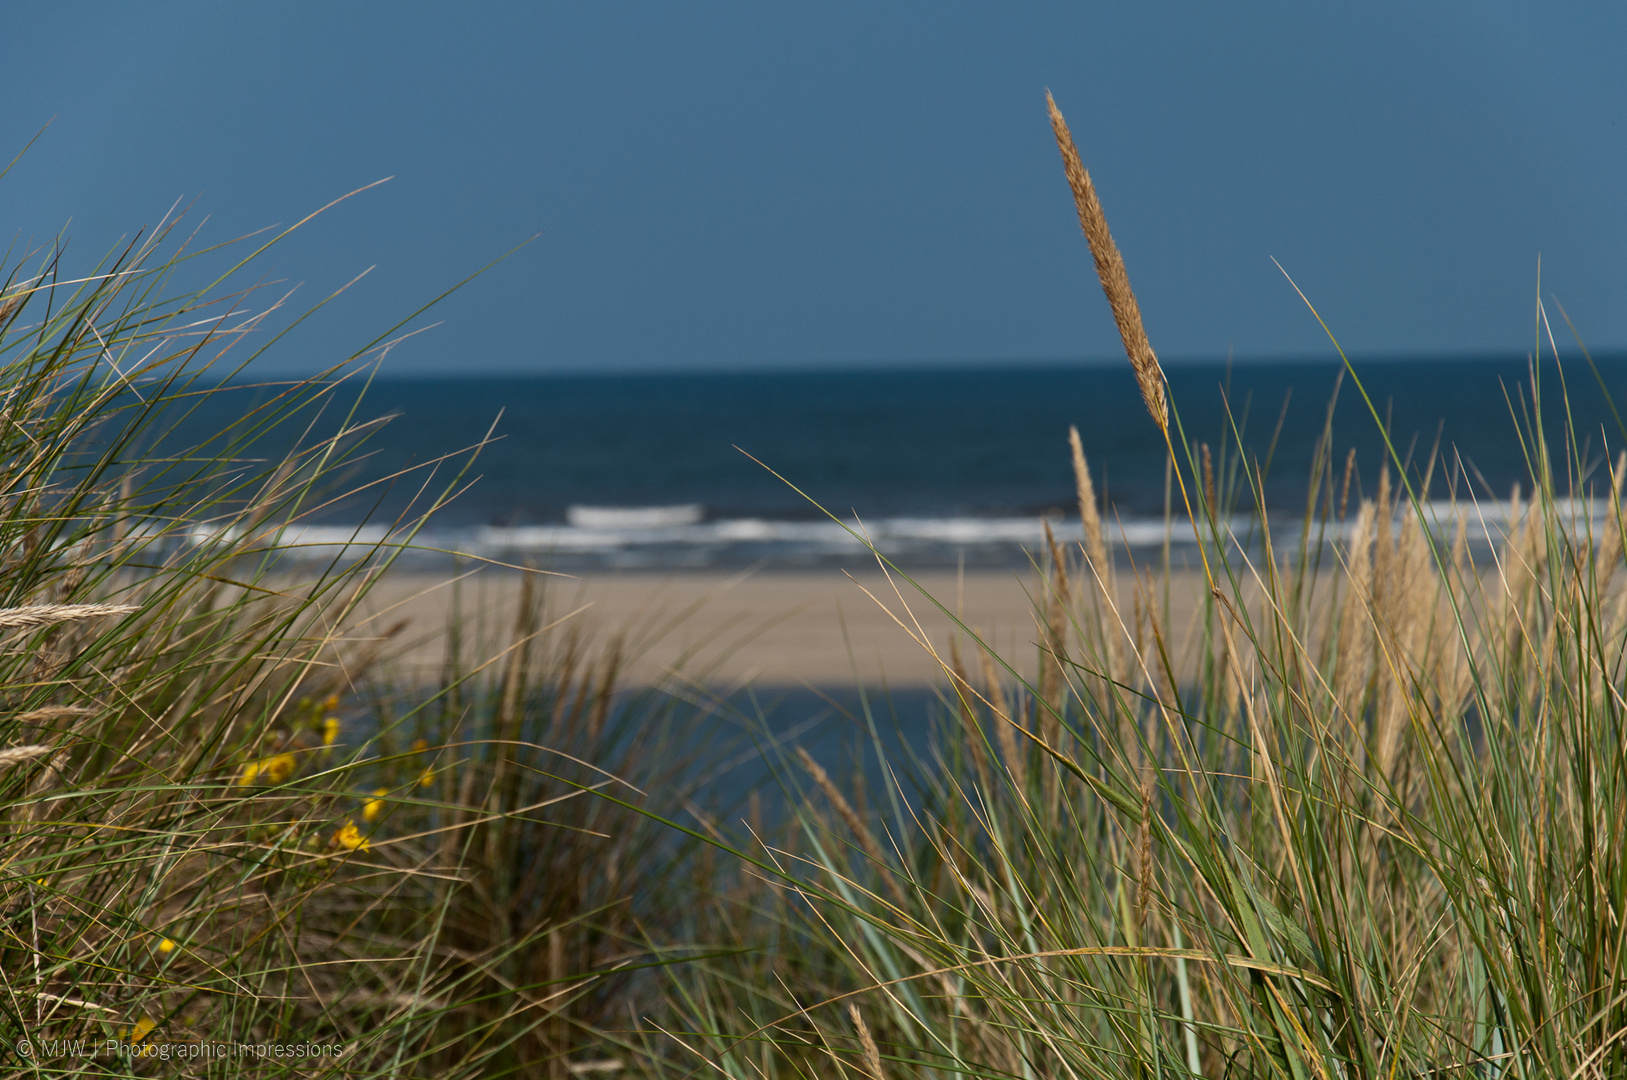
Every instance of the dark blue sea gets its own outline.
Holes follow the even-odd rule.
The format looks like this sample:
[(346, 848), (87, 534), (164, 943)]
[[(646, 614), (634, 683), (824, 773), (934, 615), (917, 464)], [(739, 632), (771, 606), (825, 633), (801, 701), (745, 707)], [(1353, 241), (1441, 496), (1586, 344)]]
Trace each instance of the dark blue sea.
[[(457, 494), (419, 538), (425, 546), (562, 569), (833, 565), (869, 557), (833, 515), (905, 565), (1016, 565), (1042, 544), (1041, 518), (1052, 517), (1061, 536), (1077, 529), (1067, 430), (1076, 425), (1115, 533), (1134, 545), (1162, 542), (1167, 454), (1125, 363), (936, 370), (606, 376), (375, 378), (357, 408), (357, 417), (391, 417), (364, 440), (348, 482), (358, 484), (409, 471), (328, 508), (304, 541), (313, 544), (371, 523), (357, 538), (369, 539), (464, 470)], [(1533, 417), (1530, 364), (1517, 357), (1390, 359), (1354, 364), (1368, 400), (1345, 375), (1332, 416), (1332, 483), (1341, 487), (1346, 456), (1355, 450), (1351, 503), (1374, 487), (1385, 453), (1381, 422), (1416, 476), (1434, 457), (1430, 494), (1507, 498), (1514, 483), (1532, 483), (1522, 433)], [(1170, 365), (1170, 395), (1188, 441), (1241, 447), (1264, 475), (1263, 499), (1274, 517), (1294, 521), (1303, 516), (1313, 458), (1342, 369), (1336, 361)], [(1556, 443), (1569, 423), (1591, 466), (1627, 442), (1617, 410), (1627, 398), (1627, 357), (1590, 364), (1580, 357), (1540, 365), (1541, 415)], [(273, 393), (269, 387), (237, 386), (208, 409), (231, 409)], [(314, 431), (354, 402), (353, 379)], [(1582, 481), (1559, 474), (1560, 488)]]

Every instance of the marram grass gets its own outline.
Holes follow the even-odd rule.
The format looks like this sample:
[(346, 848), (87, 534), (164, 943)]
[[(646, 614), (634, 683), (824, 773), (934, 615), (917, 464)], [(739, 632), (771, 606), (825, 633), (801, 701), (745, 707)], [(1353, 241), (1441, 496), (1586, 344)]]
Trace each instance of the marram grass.
[[(1189, 443), (1173, 406), (1165, 428), (1162, 387), (1098, 205), (1053, 104), (1052, 113), (1087, 236), (1153, 418), (1171, 434), (1171, 464), (1196, 497), (1190, 513), (1205, 572), (1172, 579), (1119, 558), (1134, 580), (1117, 587), (1081, 445), (1072, 439), (1086, 543), (1040, 555), (1034, 659), (998, 658), (967, 625), (946, 657), (939, 737), (931, 751), (882, 763), (895, 783), (873, 821), (860, 821), (826, 775), (805, 762), (791, 834), (736, 844), (760, 886), (745, 898), (722, 894), (694, 931), (752, 955), (673, 971), (695, 1071), (739, 1076), (1132, 1077), (1618, 1077), (1627, 1075), (1627, 696), (1627, 574), (1623, 574), (1623, 462), (1605, 451), (1627, 432), (1575, 432), (1562, 400), (1544, 401), (1538, 351), (1510, 427), (1530, 461), (1530, 493), (1497, 498), (1447, 455), (1373, 462), (1366, 497), (1348, 459), (1340, 475), (1329, 420), (1290, 548), (1278, 548), (1258, 466), (1239, 450), (1240, 431)], [(1177, 624), (1167, 600), (1171, 587), (1197, 590), (1195, 615)], [(908, 575), (887, 565), (900, 588), (888, 601), (910, 626)], [(1240, 511), (1252, 516), (1247, 537), (1228, 530)], [(968, 651), (984, 658), (978, 678), (961, 661)]]
[[(528, 580), (520, 626), (454, 625), (447, 669), (435, 685), (401, 684), (388, 667), (400, 631), (360, 617), (369, 588), (432, 511), (463, 483), (467, 459), (432, 462), (406, 478), (421, 495), (378, 546), (306, 552), (280, 545), (282, 532), (349, 497), (342, 480), (374, 427), (357, 416), (358, 355), (313, 379), (243, 388), (223, 385), (274, 332), (254, 290), (168, 293), (175, 277), (222, 252), (189, 253), (170, 223), (70, 281), (55, 257), (12, 271), (0, 309), (0, 841), (0, 1070), (27, 1075), (321, 1073), (346, 1076), (565, 1074), (568, 1060), (630, 1061), (651, 1042), (631, 1019), (660, 995), (622, 972), (649, 962), (639, 943), (663, 931), (661, 909), (629, 893), (685, 866), (684, 838), (590, 794), (607, 783), (636, 801), (642, 790), (676, 790), (684, 754), (663, 742), (683, 704), (667, 697), (619, 694), (620, 653), (601, 649)], [(217, 392), (244, 400), (239, 421), (183, 442), (186, 414)]]
[[(1620, 850), (1627, 811), (1621, 729), (1624, 576), (1598, 563), (1620, 549), (1539, 501), (1521, 505), (1489, 566), (1433, 557), (1406, 505), (1362, 506), (1368, 528), (1337, 548), (1341, 564), (1387, 563), (1365, 586), (1339, 566), (1316, 575), (1283, 554), (1250, 565), (1217, 543), (1216, 564), (1235, 574), (1189, 626), (1168, 625), (1146, 592), (1131, 617), (1124, 596), (1073, 596), (1064, 647), (1048, 636), (1025, 677), (997, 668), (975, 680), (951, 669), (936, 754), (890, 765), (905, 780), (892, 813), (860, 828), (820, 774), (801, 807), (799, 838), (750, 853), (774, 888), (752, 924), (718, 917), (737, 942), (780, 942), (772, 967), (806, 978), (744, 980), (718, 965), (699, 985), (689, 1043), (698, 1056), (744, 1075), (772, 1060), (776, 1068), (862, 1067), (861, 1037), (847, 1006), (860, 1009), (893, 1074), (1226, 1076), (1620, 1075), (1624, 993), (1618, 966), (1624, 881)], [(1112, 677), (1106, 639), (1124, 647), (1127, 674)], [(1066, 692), (1048, 695), (1039, 676), (1049, 667)]]
[[(1116, 550), (1079, 436), (1068, 432), (1085, 542), (1036, 552), (1034, 652), (1003, 656), (964, 625), (944, 653), (936, 743), (884, 754), (882, 703), (867, 697), (859, 716), (889, 783), (877, 791), (792, 752), (779, 762), (789, 808), (778, 822), (695, 802), (694, 778), (732, 755), (693, 738), (695, 717), (723, 706), (693, 682), (681, 694), (621, 687), (632, 641), (594, 639), (556, 581), (527, 573), (513, 623), (454, 619), (441, 678), (426, 686), (392, 670), (405, 629), (358, 618), (370, 584), (459, 480), (459, 463), (439, 463), (430, 496), (373, 551), (295, 565), (272, 538), (346, 494), (338, 478), (370, 430), (341, 393), (349, 366), (273, 389), (202, 445), (175, 445), (175, 414), (207, 392), (266, 317), (246, 293), (164, 294), (164, 283), (191, 254), (155, 234), (73, 282), (47, 264), (11, 275), (0, 310), (0, 913), (0, 1052), (16, 1074), (286, 1073), (370, 1076), (1101, 1077), (1617, 1077), (1626, 1075), (1627, 741), (1627, 590), (1618, 432), (1575, 432), (1537, 363), (1510, 426), (1530, 461), (1529, 483), (1511, 494), (1480, 491), (1449, 453), (1355, 464), (1323, 434), (1304, 510), (1287, 528), (1262, 506), (1263, 477), (1237, 430), (1193, 438), (1168, 396), (1090, 180), (1053, 105), (1069, 185), (1144, 399), (1165, 434), (1205, 572), (1142, 565)], [(314, 1059), (150, 1057), (142, 1049), (213, 1044), (335, 1046)], [(331, 440), (283, 440), (322, 409), (348, 417)], [(882, 597), (911, 626), (909, 578), (888, 565), (899, 590)], [(110, 1040), (120, 1049), (92, 1058), (45, 1053)], [(1188, 618), (1168, 598), (1183, 587), (1198, 597)]]

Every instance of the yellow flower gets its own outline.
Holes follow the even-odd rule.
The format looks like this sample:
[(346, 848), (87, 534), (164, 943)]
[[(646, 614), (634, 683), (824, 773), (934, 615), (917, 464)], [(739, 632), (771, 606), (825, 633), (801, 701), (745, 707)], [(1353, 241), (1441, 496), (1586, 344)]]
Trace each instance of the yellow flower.
[(241, 768), (237, 782), (239, 786), (249, 786), (260, 780), (275, 784), (285, 781), (293, 772), (297, 763), (293, 754), (283, 753), (274, 756), (247, 762)]
[(366, 851), (370, 849), (370, 844), (362, 835), (352, 820), (347, 820), (344, 826), (336, 832), (333, 838), (334, 845), (343, 847), (349, 850), (355, 850)]
[(119, 1034), (133, 1044), (141, 1041), (153, 1030), (157, 1027), (157, 1022), (149, 1018), (143, 1018), (130, 1028), (121, 1030)]
[(329, 715), (323, 722), (323, 746), (332, 746), (338, 738), (341, 728), (341, 722), (338, 717)]
[(335, 693), (329, 695), (324, 702), (324, 708), (330, 711), (337, 708), (341, 698)]
[(162, 938), (157, 946), (157, 950), (163, 954), (167, 954), (171, 952), (177, 947), (173, 940), (166, 938)]
[(428, 748), (428, 744), (425, 739), (419, 738), (412, 744), (411, 749), (414, 753), (420, 753), (425, 752)]
[(364, 820), (368, 823), (373, 823), (383, 814), (386, 804), (383, 797), (388, 793), (386, 788), (378, 788), (373, 793), (373, 797), (365, 802), (363, 810)]
[(421, 773), (418, 782), (418, 786), (426, 788), (432, 785), (434, 781), (434, 770), (431, 768), (425, 768)]
[(242, 767), (237, 782), (239, 786), (248, 786), (263, 778), (269, 783), (279, 784), (287, 780), (293, 773), (297, 765), (296, 759), (292, 753), (282, 753), (271, 757), (245, 763)]

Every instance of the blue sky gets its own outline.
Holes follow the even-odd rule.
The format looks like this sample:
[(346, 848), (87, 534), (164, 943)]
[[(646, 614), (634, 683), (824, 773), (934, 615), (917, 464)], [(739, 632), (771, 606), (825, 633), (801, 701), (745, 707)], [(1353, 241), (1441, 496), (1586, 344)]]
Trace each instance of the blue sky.
[(1155, 347), (1166, 358), (1329, 356), (1327, 342), (1270, 260), (1279, 259), (1358, 355), (1528, 350), (1539, 278), (1597, 350), (1627, 348), (1627, 4), (1369, 3), (693, 5), (53, 3), (10, 10), (0, 55), (0, 150), (8, 159), (49, 119), (52, 125), (0, 186), (0, 225), (23, 247), (70, 235), (69, 267), (83, 264), (184, 197), (209, 240), (295, 220), (338, 195), (388, 175), (395, 179), (333, 210), (271, 254), (258, 273), (297, 284), (309, 303), (373, 265), (374, 272), (277, 351), (282, 366), (310, 369), (339, 357), (469, 272), (536, 233), (540, 238), (437, 310), (442, 325), (394, 352), (391, 372), (768, 368), (1120, 357), (1112, 323), (1078, 232), (1042, 103), (1048, 86), (1069, 119), (1128, 264)]

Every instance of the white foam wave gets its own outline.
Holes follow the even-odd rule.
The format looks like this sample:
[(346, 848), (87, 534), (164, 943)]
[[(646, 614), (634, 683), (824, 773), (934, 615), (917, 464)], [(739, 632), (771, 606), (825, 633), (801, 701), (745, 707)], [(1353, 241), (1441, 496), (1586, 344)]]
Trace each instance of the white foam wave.
[[(565, 524), (449, 528), (434, 526), (415, 535), (414, 548), (509, 561), (545, 560), (554, 557), (615, 565), (692, 566), (759, 560), (798, 562), (841, 560), (866, 556), (869, 546), (888, 556), (952, 561), (959, 558), (1020, 562), (1044, 552), (1046, 523), (1057, 541), (1068, 547), (1083, 540), (1078, 520), (1036, 517), (908, 516), (866, 520), (789, 521), (750, 517), (705, 521), (699, 504), (660, 507), (573, 507)], [(364, 557), (381, 546), (391, 548), (407, 539), (382, 525), (286, 525), (269, 529), (250, 546), (283, 548), (297, 558)], [(1500, 544), (1510, 530), (1513, 511), (1508, 502), (1472, 504), (1438, 501), (1423, 504), (1424, 517), (1437, 537), (1451, 538), (1461, 517), (1473, 543)], [(1110, 517), (1104, 524), (1110, 547), (1139, 549), (1191, 543), (1191, 526), (1159, 519)], [(1611, 509), (1607, 500), (1556, 500), (1552, 507), (1566, 529), (1600, 535)], [(237, 528), (182, 527), (169, 532), (196, 547), (243, 541)], [(1222, 533), (1245, 545), (1258, 536), (1258, 523), (1243, 515), (1220, 522)], [(1314, 536), (1326, 542), (1349, 539), (1356, 514), (1345, 521), (1313, 525)], [(1272, 531), (1279, 546), (1298, 536), (1299, 519), (1285, 513), (1273, 516)], [(1405, 503), (1395, 511), (1398, 520), (1412, 511)]]
[(566, 510), (566, 519), (570, 526), (588, 529), (642, 529), (680, 527), (694, 525), (700, 522), (705, 514), (702, 504), (692, 504), (638, 507), (609, 507), (573, 505)]
[[(1037, 516), (992, 518), (960, 517), (901, 517), (864, 521), (788, 521), (757, 518), (737, 518), (687, 524), (585, 527), (579, 520), (568, 525), (490, 526), (470, 530), (462, 537), (478, 553), (538, 554), (548, 552), (584, 553), (647, 548), (677, 548), (712, 549), (738, 547), (783, 548), (810, 555), (847, 555), (863, 553), (869, 544), (886, 554), (942, 549), (1003, 547), (1039, 551), (1045, 546), (1045, 522)], [(1129, 519), (1109, 525), (1113, 541), (1135, 547), (1162, 544), (1169, 529), (1163, 521)], [(1057, 542), (1071, 545), (1083, 539), (1079, 522), (1055, 518), (1048, 520)], [(1183, 542), (1178, 529), (1172, 539)]]

